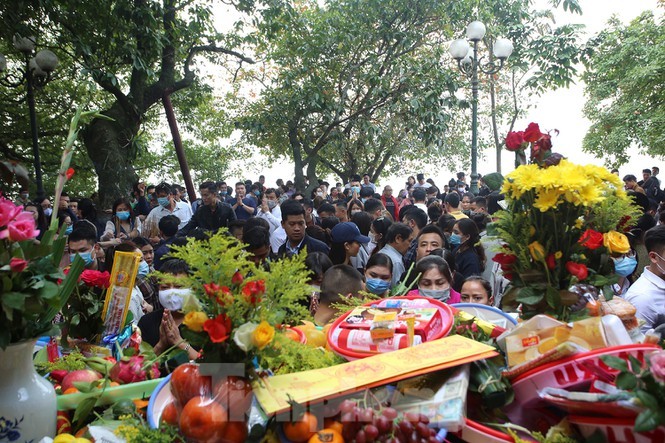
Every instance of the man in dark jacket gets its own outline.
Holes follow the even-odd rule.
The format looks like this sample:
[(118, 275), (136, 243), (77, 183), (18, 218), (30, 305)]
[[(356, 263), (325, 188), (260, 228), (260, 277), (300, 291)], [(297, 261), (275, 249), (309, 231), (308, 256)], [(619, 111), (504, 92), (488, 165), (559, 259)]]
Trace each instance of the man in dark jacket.
[(196, 212), (187, 224), (178, 232), (178, 236), (186, 236), (197, 229), (214, 233), (218, 231), (221, 227), (228, 227), (230, 222), (236, 220), (236, 215), (230, 204), (220, 202), (217, 195), (217, 184), (211, 181), (208, 181), (201, 184), (199, 188), (203, 204), (198, 207)]
[(310, 237), (306, 233), (305, 210), (300, 202), (293, 200), (288, 200), (281, 204), (282, 218), (282, 225), (287, 236), (286, 242), (279, 248), (277, 256), (282, 257), (290, 257), (298, 253), (306, 247), (307, 253), (316, 252), (322, 252), (327, 255), (329, 252), (329, 248), (325, 243)]

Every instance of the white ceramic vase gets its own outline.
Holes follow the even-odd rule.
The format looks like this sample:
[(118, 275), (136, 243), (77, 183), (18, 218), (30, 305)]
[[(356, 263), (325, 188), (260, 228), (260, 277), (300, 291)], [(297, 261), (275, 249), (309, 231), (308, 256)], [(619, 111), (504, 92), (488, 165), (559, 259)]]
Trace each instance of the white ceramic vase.
[(33, 351), (36, 340), (29, 340), (8, 346), (5, 350), (0, 350), (0, 443), (10, 442), (23, 443), (36, 443), (46, 436), (54, 437), (56, 432), (56, 417), (57, 413), (56, 394), (53, 386), (36, 372), (33, 363)]

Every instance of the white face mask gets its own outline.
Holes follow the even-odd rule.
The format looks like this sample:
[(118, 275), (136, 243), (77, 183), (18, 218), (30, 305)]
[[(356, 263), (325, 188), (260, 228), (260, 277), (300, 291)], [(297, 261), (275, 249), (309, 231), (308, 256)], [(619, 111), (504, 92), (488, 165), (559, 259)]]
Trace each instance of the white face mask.
[(192, 292), (189, 288), (170, 288), (172, 289), (160, 290), (159, 293), (159, 300), (161, 305), (167, 310), (175, 311), (179, 311), (182, 307), (184, 298)]

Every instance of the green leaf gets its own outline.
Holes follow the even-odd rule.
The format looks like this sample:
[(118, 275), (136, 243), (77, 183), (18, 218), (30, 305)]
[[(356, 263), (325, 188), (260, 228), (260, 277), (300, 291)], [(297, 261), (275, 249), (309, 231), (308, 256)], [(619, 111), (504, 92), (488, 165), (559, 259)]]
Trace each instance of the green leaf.
[(546, 300), (548, 304), (551, 308), (556, 308), (561, 306), (561, 298), (559, 290), (549, 285), (546, 289)]
[(637, 358), (632, 355), (629, 354), (629, 359), (631, 367), (632, 372), (636, 373), (640, 372), (642, 368), (642, 364)]
[(51, 300), (57, 297), (59, 292), (59, 287), (54, 282), (43, 280), (43, 284), (41, 289), (39, 290), (38, 295), (42, 298), (46, 300)]
[(634, 430), (637, 432), (645, 432), (650, 431), (656, 428), (659, 424), (657, 411), (650, 409), (646, 409), (638, 415), (635, 421)]
[(636, 393), (636, 396), (645, 407), (651, 409), (658, 409), (658, 401), (656, 397), (647, 392), (639, 389)]
[[(75, 411), (72, 421), (73, 425), (78, 428), (85, 423), (92, 412), (98, 399), (99, 395), (91, 395), (80, 402)], [(100, 393), (101, 396), (101, 390)]]
[(516, 299), (518, 302), (523, 303), (529, 305), (535, 305), (541, 302), (546, 294), (540, 293), (536, 293), (536, 289), (529, 287), (525, 287), (520, 290), (519, 294)]
[(633, 374), (629, 372), (621, 372), (616, 378), (615, 383), (618, 388), (625, 390), (631, 391), (635, 389), (637, 385), (637, 377)]
[(614, 356), (605, 355), (600, 357), (605, 364), (611, 368), (624, 372), (628, 372), (628, 366), (625, 360)]
[(15, 292), (9, 292), (0, 295), (0, 299), (2, 300), (2, 305), (12, 309), (23, 311), (25, 305), (26, 295), (21, 293)]

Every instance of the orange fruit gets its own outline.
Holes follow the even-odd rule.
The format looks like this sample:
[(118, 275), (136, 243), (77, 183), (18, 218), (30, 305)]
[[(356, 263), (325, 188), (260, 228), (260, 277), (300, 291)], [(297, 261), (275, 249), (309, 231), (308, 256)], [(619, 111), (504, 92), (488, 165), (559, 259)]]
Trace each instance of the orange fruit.
[(321, 330), (315, 329), (308, 329), (304, 332), (307, 339), (307, 345), (313, 347), (325, 347), (327, 340), (327, 336)]
[(72, 394), (81, 392), (75, 387), (71, 387), (67, 389), (63, 392), (63, 395), (68, 394)]
[(291, 329), (285, 329), (284, 332), (285, 336), (292, 340), (296, 342), (300, 342), (300, 336), (295, 330)]
[(326, 428), (317, 432), (308, 440), (308, 443), (344, 443), (344, 439), (341, 433), (334, 429)]
[(307, 442), (316, 432), (318, 425), (318, 419), (313, 414), (306, 412), (299, 420), (291, 423), (284, 423), (283, 426), (284, 435), (289, 440), (296, 443), (300, 443)]

